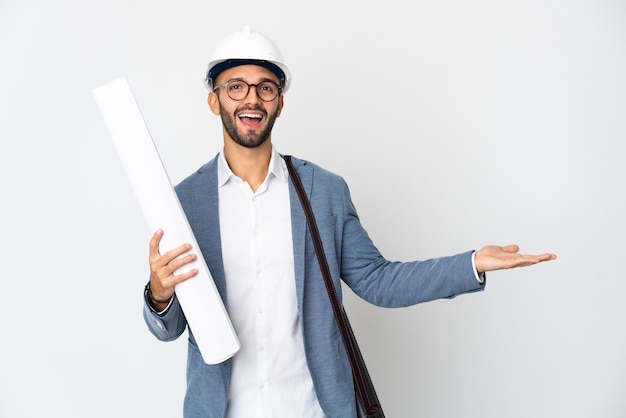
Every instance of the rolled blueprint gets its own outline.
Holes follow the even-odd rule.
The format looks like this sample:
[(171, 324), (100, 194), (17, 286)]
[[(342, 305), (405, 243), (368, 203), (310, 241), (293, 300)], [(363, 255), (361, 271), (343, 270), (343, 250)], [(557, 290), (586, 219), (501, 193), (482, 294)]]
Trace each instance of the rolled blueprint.
[(159, 245), (162, 253), (184, 243), (190, 243), (193, 251), (198, 255), (197, 260), (177, 270), (178, 274), (196, 267), (199, 273), (194, 277), (175, 286), (175, 291), (190, 328), (195, 338), (205, 363), (210, 364), (217, 364), (233, 356), (240, 348), (239, 342), (205, 261), (169, 178), (128, 83), (125, 78), (120, 78), (93, 90), (93, 94), (141, 208), (151, 231), (161, 228), (165, 232)]

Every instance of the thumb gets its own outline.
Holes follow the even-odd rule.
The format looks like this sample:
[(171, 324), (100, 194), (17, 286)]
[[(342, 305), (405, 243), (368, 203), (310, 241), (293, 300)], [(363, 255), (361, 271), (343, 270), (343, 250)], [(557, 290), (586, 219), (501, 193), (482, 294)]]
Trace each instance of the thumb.
[(512, 244), (502, 247), (502, 250), (505, 252), (511, 253), (515, 253), (519, 252), (519, 246), (514, 244)]

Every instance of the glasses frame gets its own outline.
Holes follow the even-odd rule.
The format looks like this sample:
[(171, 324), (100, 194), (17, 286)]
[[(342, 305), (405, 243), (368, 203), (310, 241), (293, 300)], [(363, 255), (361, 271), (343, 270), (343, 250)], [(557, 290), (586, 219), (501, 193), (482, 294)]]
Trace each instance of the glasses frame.
[[(282, 91), (282, 87), (273, 81), (271, 80), (264, 80), (258, 83), (254, 84), (247, 83), (246, 81), (239, 79), (231, 79), (225, 83), (214, 87), (213, 91), (221, 87), (225, 89), (228, 96), (231, 100), (238, 101), (244, 100), (250, 92), (250, 88), (253, 87), (255, 88), (255, 93), (260, 100), (266, 102), (271, 102), (281, 95)], [(258, 86), (265, 83), (271, 83), (277, 87), (277, 91), (276, 96), (271, 99), (266, 100), (261, 97), (258, 92)], [(228, 85), (235, 82), (242, 83), (247, 86), (247, 90), (244, 96), (240, 99), (236, 99), (231, 96), (228, 87)]]

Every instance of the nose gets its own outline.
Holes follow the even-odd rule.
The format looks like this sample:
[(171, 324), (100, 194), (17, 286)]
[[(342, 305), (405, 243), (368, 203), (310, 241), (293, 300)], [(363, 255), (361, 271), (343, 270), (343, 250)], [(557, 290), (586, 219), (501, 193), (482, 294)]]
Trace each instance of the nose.
[[(248, 91), (245, 98), (244, 99), (245, 102), (252, 103), (257, 103), (262, 101), (258, 95), (257, 92), (257, 85), (249, 85), (248, 87)], [(254, 88), (254, 93), (253, 91)]]

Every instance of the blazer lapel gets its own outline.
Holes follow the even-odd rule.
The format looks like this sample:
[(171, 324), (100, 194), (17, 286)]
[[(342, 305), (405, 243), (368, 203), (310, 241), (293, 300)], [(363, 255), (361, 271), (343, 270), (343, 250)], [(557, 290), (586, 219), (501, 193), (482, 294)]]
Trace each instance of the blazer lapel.
[(193, 205), (193, 213), (190, 220), (198, 243), (225, 306), (227, 309), (226, 286), (222, 254), (219, 215), (219, 196), (217, 184), (217, 158), (214, 158), (199, 170), (200, 177), (196, 184), (192, 193)]
[[(301, 313), (303, 312), (304, 286), (305, 270), (305, 250), (307, 235), (307, 229), (306, 218), (296, 191), (291, 179), (289, 179), (290, 206), (292, 225), (292, 234), (294, 257), (294, 265), (298, 306)], [(306, 162), (292, 157), (293, 164), (301, 179), (303, 185), (308, 196), (310, 196), (313, 182), (313, 172), (311, 166), (306, 164)]]

